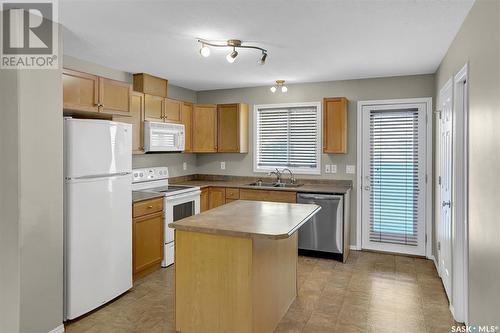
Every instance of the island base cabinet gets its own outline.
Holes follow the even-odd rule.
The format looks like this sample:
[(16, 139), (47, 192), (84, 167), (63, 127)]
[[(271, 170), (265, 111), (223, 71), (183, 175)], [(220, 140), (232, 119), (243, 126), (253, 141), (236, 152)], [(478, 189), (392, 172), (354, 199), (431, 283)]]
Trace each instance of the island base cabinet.
[(181, 332), (272, 332), (286, 313), (297, 294), (297, 233), (286, 239), (249, 238), (175, 230), (175, 286), (176, 290), (175, 307), (176, 331)]

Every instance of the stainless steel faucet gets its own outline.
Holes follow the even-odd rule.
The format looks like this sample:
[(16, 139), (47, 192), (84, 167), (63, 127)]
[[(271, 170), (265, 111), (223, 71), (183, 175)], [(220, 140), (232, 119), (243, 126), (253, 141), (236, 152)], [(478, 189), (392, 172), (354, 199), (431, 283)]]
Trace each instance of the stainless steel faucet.
[(296, 178), (295, 178), (293, 173), (290, 169), (286, 168), (285, 168), (280, 172), (283, 173), (286, 171), (288, 171), (290, 174), (290, 182), (291, 184), (295, 184), (296, 182)]
[(276, 182), (279, 184), (281, 183), (281, 173), (277, 167), (276, 170), (271, 172), (270, 171), (268, 175), (270, 176), (274, 174), (276, 176), (277, 180)]

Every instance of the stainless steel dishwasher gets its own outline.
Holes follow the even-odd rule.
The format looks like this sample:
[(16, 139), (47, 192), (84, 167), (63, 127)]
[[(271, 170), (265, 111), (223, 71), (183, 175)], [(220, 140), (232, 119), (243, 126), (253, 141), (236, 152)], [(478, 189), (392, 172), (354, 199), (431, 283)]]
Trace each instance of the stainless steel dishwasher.
[(344, 206), (343, 199), (343, 195), (298, 193), (297, 196), (297, 203), (313, 203), (321, 206), (321, 210), (299, 229), (299, 233), (298, 248), (303, 254), (326, 255), (342, 254), (343, 250), (343, 225), (344, 221), (343, 210)]

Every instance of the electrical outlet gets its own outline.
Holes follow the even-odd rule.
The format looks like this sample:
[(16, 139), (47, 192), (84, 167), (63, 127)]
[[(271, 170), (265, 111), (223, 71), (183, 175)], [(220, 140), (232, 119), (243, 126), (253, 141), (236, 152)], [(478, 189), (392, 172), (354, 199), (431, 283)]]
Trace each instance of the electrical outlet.
[(220, 162), (220, 166), (221, 170), (225, 170), (226, 168), (226, 163), (224, 162)]
[(355, 174), (355, 165), (346, 165), (346, 174)]
[(325, 167), (325, 173), (330, 173), (331, 171), (331, 166), (328, 164), (326, 164)]
[(336, 164), (332, 164), (331, 167), (331, 173), (337, 173), (337, 166)]
[(183, 162), (183, 170), (187, 170), (187, 163), (185, 162)]

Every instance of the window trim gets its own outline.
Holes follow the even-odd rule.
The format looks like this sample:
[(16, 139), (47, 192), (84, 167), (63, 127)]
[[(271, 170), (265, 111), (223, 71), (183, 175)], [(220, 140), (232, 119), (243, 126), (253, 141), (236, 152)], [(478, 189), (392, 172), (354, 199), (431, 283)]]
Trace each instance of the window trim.
[(258, 121), (257, 121), (259, 109), (286, 108), (289, 107), (316, 107), (318, 120), (317, 123), (317, 131), (318, 135), (317, 140), (317, 153), (318, 159), (317, 164), (317, 168), (309, 170), (290, 168), (294, 174), (313, 175), (321, 175), (322, 149), (322, 102), (302, 102), (300, 103), (288, 103), (266, 104), (262, 104), (254, 105), (253, 112), (253, 163), (253, 173), (267, 173), (276, 169), (274, 168), (262, 167), (258, 167), (257, 163), (258, 145)]

